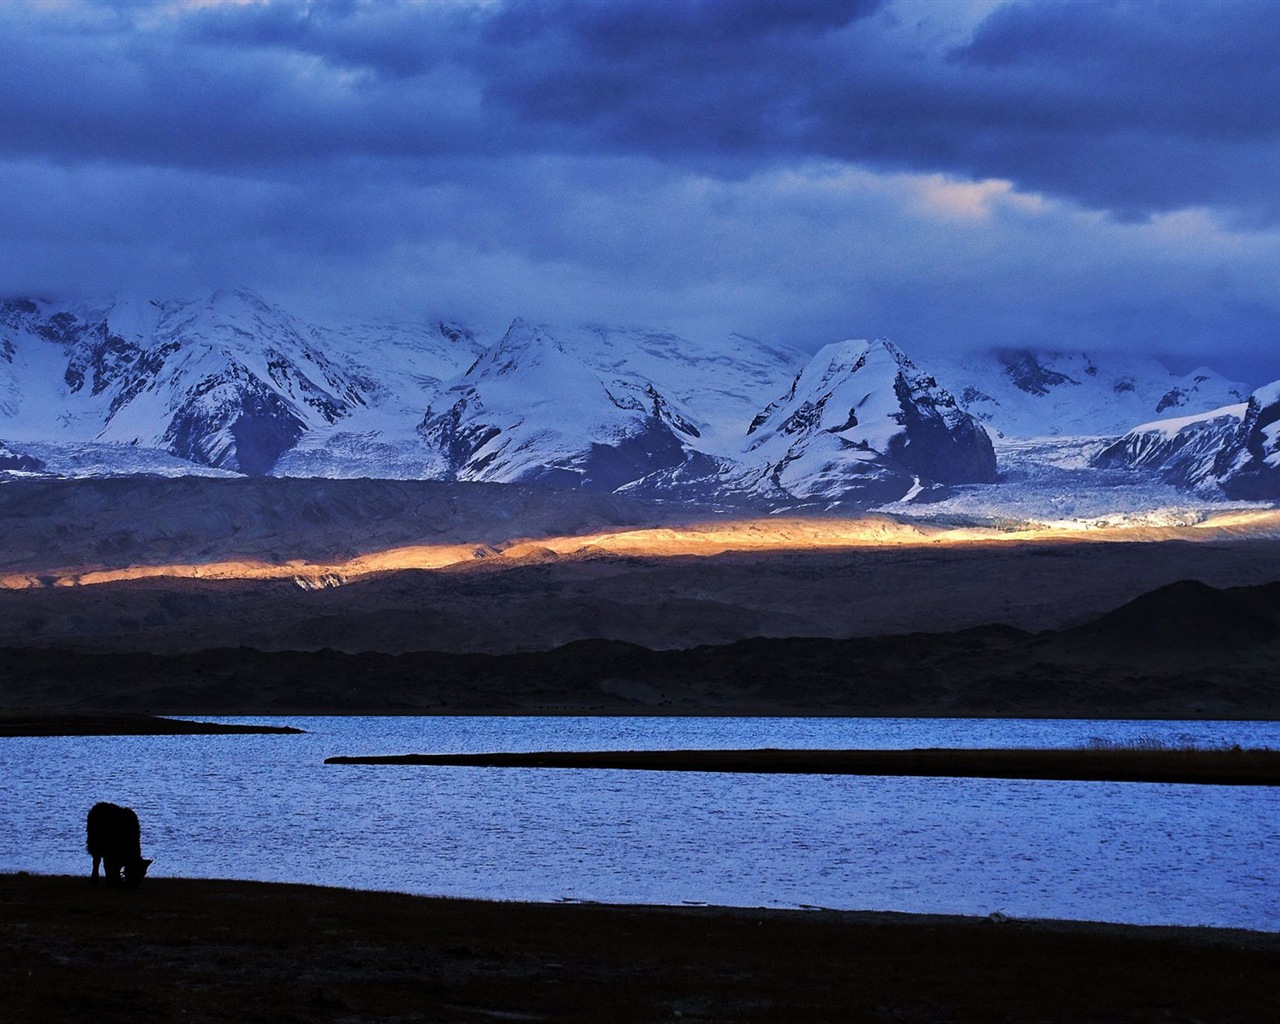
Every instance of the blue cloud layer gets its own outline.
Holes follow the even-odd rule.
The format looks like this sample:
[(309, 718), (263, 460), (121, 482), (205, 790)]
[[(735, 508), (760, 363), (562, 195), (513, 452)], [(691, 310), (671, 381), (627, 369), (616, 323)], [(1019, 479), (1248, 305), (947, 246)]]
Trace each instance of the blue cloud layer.
[(1280, 309), (1280, 288), (1264, 270), (1277, 253), (1280, 8), (1271, 3), (1011, 3), (981, 6), (903, 0), (425, 3), (345, 3), (0, 5), (0, 289), (193, 288), (242, 282), (302, 301), (310, 293), (393, 309), (426, 303), (517, 313), (738, 327), (812, 346), (848, 334), (895, 334), (908, 346), (1033, 342), (1225, 353), (1260, 373)]
[(1264, 219), (1280, 210), (1271, 174), (1280, 126), (1280, 16), (1271, 3), (1012, 4), (995, 9), (962, 47), (913, 46), (896, 8), (878, 1), (627, 3), (519, 3), (492, 6), (381, 3), (223, 5), (185, 9), (133, 3), (94, 17), (95, 9), (7, 7), (0, 42), (0, 149), (11, 154), (238, 169), (356, 156), (391, 160), (468, 153), (507, 157), (530, 151), (587, 154), (633, 152), (664, 160), (691, 160), (702, 173), (733, 175), (758, 162), (821, 158), (1009, 181), (1128, 216), (1201, 204)]

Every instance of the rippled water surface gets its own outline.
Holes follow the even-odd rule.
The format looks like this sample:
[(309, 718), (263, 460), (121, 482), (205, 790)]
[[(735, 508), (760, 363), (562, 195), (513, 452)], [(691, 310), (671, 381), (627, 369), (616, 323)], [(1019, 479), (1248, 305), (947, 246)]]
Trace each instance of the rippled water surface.
[(852, 908), (1236, 926), (1280, 931), (1280, 789), (1121, 783), (323, 765), (330, 754), (559, 749), (673, 749), (743, 747), (875, 748), (1087, 745), (1093, 741), (1280, 747), (1280, 726), (1270, 723), (1054, 722), (858, 719), (495, 718), (289, 718), (310, 733), (300, 736), (13, 738), (0, 741), (0, 870), (88, 873), (82, 822), (90, 804), (104, 798), (133, 806), (142, 818), (144, 847), (157, 875), (283, 880), (485, 898)]

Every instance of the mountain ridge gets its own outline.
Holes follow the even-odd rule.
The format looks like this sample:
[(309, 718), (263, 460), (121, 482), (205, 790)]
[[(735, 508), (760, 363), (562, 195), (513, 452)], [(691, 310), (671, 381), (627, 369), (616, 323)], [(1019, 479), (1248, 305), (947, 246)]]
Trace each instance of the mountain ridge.
[[(1207, 369), (1176, 377), (1152, 359), (1011, 348), (939, 358), (920, 367), (890, 341), (838, 341), (809, 357), (787, 347), (735, 335), (727, 348), (658, 330), (533, 325), (518, 318), (497, 342), (488, 343), (465, 325), (440, 317), (412, 323), (373, 319), (320, 328), (244, 289), (227, 289), (195, 302), (142, 299), (64, 302), (14, 298), (0, 303), (0, 442), (9, 445), (0, 472), (55, 472), (69, 460), (87, 475), (114, 464), (123, 472), (189, 472), (490, 480), (592, 487), (672, 500), (782, 507), (932, 500), (950, 487), (992, 483), (998, 476), (988, 436), (1084, 433), (1112, 437), (1169, 410), (1196, 415), (1250, 395)], [(1235, 438), (1231, 452), (1213, 450), (1202, 430), (1195, 468), (1177, 472), (1152, 455), (1116, 465), (1147, 469), (1178, 486), (1250, 499), (1278, 496), (1269, 406), (1254, 413), (1256, 438)], [(519, 373), (503, 372), (500, 360), (515, 358)], [(840, 368), (830, 362), (837, 351), (851, 356)], [(50, 459), (51, 446), (61, 446), (67, 457)]]

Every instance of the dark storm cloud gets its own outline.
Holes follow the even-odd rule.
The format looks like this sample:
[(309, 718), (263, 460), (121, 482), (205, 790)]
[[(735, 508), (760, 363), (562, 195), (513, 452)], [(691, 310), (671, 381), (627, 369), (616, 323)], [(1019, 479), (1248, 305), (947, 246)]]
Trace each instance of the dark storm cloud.
[(479, 122), (457, 69), (440, 56), (450, 21), (432, 5), (360, 5), (355, 8), (296, 5), (178, 9), (174, 14), (157, 5), (124, 4), (113, 18), (71, 16), (50, 8), (0, 7), (0, 153), (70, 159), (298, 175), (310, 162), (366, 156), (389, 160), (492, 151), (507, 146), (498, 117)]
[(504, 58), (486, 71), (486, 95), (490, 102), (535, 124), (556, 124), (573, 130), (575, 143), (636, 150), (670, 158), (703, 157), (703, 169), (716, 170), (717, 158), (793, 156), (821, 152), (803, 142), (804, 120), (811, 115), (816, 80), (827, 60), (827, 35), (869, 16), (884, 5), (877, 0), (820, 3), (646, 3), (636, 0), (615, 4), (518, 4), (503, 10), (489, 26), (487, 37), (503, 48)]
[(1273, 168), (1280, 157), (1280, 5), (926, 2), (918, 0), (514, 2), (116, 3), (0, 4), (0, 286), (6, 291), (142, 290), (165, 296), (246, 283), (283, 302), (350, 308), (621, 322), (749, 333), (810, 347), (844, 336), (894, 335), (912, 351), (955, 345), (1038, 344), (1246, 354), (1266, 348), (1277, 320), (1280, 199)]
[(245, 7), (225, 5), (193, 10), (177, 29), (179, 36), (192, 44), (208, 43), (233, 48), (265, 48), (313, 55), (340, 69), (369, 72), (385, 79), (398, 80), (425, 73), (445, 58), (454, 40), (470, 31), (467, 23), (472, 19), (466, 11), (428, 4), (405, 5), (388, 0), (375, 4), (361, 4), (353, 0), (329, 0), (321, 4), (287, 3)]
[(1040, 4), (999, 9), (983, 22), (970, 45), (954, 53), (951, 62), (955, 74), (998, 83), (1002, 96), (993, 97), (986, 120), (997, 139), (987, 152), (970, 137), (956, 140), (955, 148), (977, 174), (996, 172), (1034, 189), (1069, 195), (1091, 205), (1141, 212), (1196, 204), (1217, 205), (1274, 219), (1280, 209), (1270, 169), (1280, 152), (1280, 15), (1273, 3), (1241, 1), (1229, 3)]
[(1225, 216), (1266, 221), (1280, 216), (1273, 166), (1280, 155), (1280, 15), (1271, 3), (1016, 4), (995, 9), (964, 45), (950, 47), (924, 39), (910, 20), (931, 9), (869, 0), (801, 2), (620, 0), (612, 3), (410, 4), (386, 3), (260, 4), (167, 9), (145, 4), (115, 5), (113, 17), (57, 17), (39, 8), (7, 8), (0, 52), (0, 152), (207, 168), (297, 171), (301, 163), (352, 157), (424, 161), (447, 155), (635, 153), (718, 176), (739, 176), (764, 163), (829, 157), (887, 168), (996, 178), (1128, 217), (1193, 205), (1220, 206)]
[(497, 29), (514, 22), (522, 31), (493, 33), (510, 47), (488, 76), (488, 96), (531, 122), (571, 127), (585, 140), (700, 160), (700, 169), (714, 169), (716, 158), (833, 157), (889, 167), (1008, 179), (1028, 190), (1042, 191), (1129, 216), (1193, 205), (1220, 205), (1238, 216), (1275, 219), (1280, 207), (1273, 183), (1280, 112), (1280, 14), (1271, 3), (1027, 3), (997, 9), (980, 25), (969, 44), (938, 53), (912, 41), (910, 25), (885, 26), (899, 15), (872, 4), (825, 7), (826, 18), (768, 21), (732, 32), (688, 9), (649, 5), (650, 17), (638, 20), (628, 4), (519, 8), (496, 19)]
[(551, 32), (573, 40), (593, 57), (626, 58), (638, 55), (652, 56), (661, 50), (700, 51), (707, 57), (706, 47), (724, 45), (735, 47), (758, 40), (774, 40), (795, 35), (814, 35), (844, 26), (883, 7), (887, 0), (684, 0), (615, 0), (609, 3), (584, 3), (579, 0), (562, 0), (535, 2), (517, 0), (500, 9), (488, 27), (488, 37), (495, 41), (525, 41), (544, 38)]

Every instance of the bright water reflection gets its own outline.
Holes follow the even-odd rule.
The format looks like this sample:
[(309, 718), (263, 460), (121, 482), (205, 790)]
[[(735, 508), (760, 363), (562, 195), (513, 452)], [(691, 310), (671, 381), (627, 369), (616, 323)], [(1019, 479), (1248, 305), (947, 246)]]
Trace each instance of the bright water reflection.
[(0, 740), (0, 870), (84, 873), (83, 814), (96, 799), (115, 799), (139, 810), (154, 874), (298, 881), (488, 898), (832, 907), (1218, 925), (1280, 930), (1280, 789), (1093, 783), (504, 769), (324, 766), (329, 754), (484, 750), (769, 747), (1073, 746), (1095, 739), (1280, 747), (1280, 727), (1270, 723), (1038, 722), (925, 720), (716, 719), (291, 718), (312, 733), (302, 736), (21, 738)]

